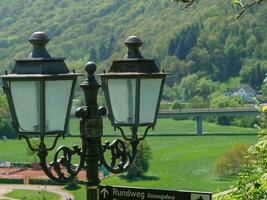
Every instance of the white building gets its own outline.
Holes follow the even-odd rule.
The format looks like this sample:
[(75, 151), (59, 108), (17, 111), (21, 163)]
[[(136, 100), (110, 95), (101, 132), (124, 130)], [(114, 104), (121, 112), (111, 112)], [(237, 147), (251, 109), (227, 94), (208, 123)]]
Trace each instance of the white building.
[(257, 93), (250, 85), (246, 84), (242, 84), (240, 85), (235, 89), (228, 89), (225, 93), (226, 96), (240, 96), (240, 97), (244, 102), (248, 103), (253, 102), (253, 96), (254, 98), (257, 94)]

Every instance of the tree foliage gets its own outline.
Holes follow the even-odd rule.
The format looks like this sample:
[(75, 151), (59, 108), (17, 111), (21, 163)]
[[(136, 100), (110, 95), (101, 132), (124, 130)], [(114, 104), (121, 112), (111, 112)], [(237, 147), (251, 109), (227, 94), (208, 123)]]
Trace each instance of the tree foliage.
[(9, 112), (6, 97), (0, 93), (0, 139), (7, 138), (15, 138), (16, 136), (14, 131), (9, 120)]
[(267, 109), (266, 105), (260, 103), (260, 102), (256, 101), (256, 107), (260, 113), (259, 120), (258, 124), (254, 126), (258, 129), (258, 133), (259, 139), (257, 143), (249, 148), (248, 153), (249, 153), (246, 158), (250, 162), (246, 162), (241, 172), (238, 176), (236, 184), (233, 186), (237, 188), (233, 193), (226, 197), (221, 199), (226, 200), (245, 200), (250, 199), (265, 200), (267, 197), (266, 189), (267, 189), (267, 147), (266, 124), (266, 117), (265, 117)]
[(249, 83), (252, 87), (256, 88), (262, 85), (265, 75), (267, 72), (267, 62), (265, 61), (259, 61), (255, 59), (249, 59), (244, 61), (244, 64), (241, 70), (240, 71), (241, 81), (245, 83)]
[(243, 157), (247, 156), (248, 152), (248, 146), (243, 144), (236, 144), (227, 150), (222, 156), (217, 159), (215, 169), (216, 174), (222, 178), (226, 178), (232, 175), (237, 175), (241, 170), (244, 164), (245, 166), (246, 162), (249, 162)]
[[(228, 2), (217, 0), (212, 1), (206, 0), (199, 0), (197, 5), (184, 10), (179, 6), (174, 6), (174, 2), (153, 0), (147, 1), (129, 1), (121, 0), (96, 2), (92, 0), (68, 0), (60, 1), (50, 0), (46, 1), (38, 0), (1, 0), (0, 5), (0, 73), (11, 69), (14, 59), (27, 57), (31, 50), (31, 46), (27, 41), (27, 37), (37, 30), (46, 31), (52, 40), (47, 47), (50, 53), (55, 57), (66, 57), (69, 68), (82, 72), (84, 64), (91, 60), (97, 62), (99, 71), (110, 65), (112, 59), (122, 58), (127, 50), (122, 41), (129, 35), (139, 35), (144, 41), (142, 52), (145, 58), (156, 58), (161, 68), (171, 73), (167, 80), (168, 92), (164, 92), (164, 99), (172, 101), (176, 99), (180, 101), (188, 101), (196, 95), (206, 100), (215, 86), (216, 91), (220, 90), (219, 85), (234, 77), (242, 76), (242, 82), (250, 83), (255, 88), (260, 88), (262, 78), (258, 78), (260, 73), (265, 73), (267, 53), (267, 39), (266, 34), (267, 6), (263, 1), (261, 6), (248, 10), (239, 20), (233, 20), (232, 7)], [(198, 75), (196, 82), (207, 79), (210, 89), (200, 90), (195, 82), (194, 94), (189, 93), (183, 98), (179, 93), (184, 81), (194, 74)], [(195, 0), (180, 0), (181, 2), (189, 4)], [(260, 64), (258, 68), (251, 64), (251, 62)], [(191, 91), (184, 89), (185, 93)], [(247, 75), (253, 74), (252, 78)]]

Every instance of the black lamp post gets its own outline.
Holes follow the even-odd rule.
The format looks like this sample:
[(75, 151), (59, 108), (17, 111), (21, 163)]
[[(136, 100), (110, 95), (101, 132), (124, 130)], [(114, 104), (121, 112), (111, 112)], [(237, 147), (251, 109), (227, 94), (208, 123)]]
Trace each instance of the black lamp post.
[[(5, 92), (7, 96), (14, 128), (20, 137), (25, 138), (31, 150), (36, 151), (40, 160), (40, 166), (49, 178), (60, 183), (65, 183), (73, 179), (82, 168), (86, 169), (87, 173), (86, 187), (87, 191), (87, 199), (94, 200), (98, 199), (98, 189), (100, 181), (98, 175), (98, 167), (101, 163), (110, 171), (114, 173), (121, 173), (129, 167), (135, 158), (139, 141), (144, 139), (149, 129), (155, 126), (161, 95), (166, 73), (160, 72), (154, 60), (144, 59), (138, 50), (142, 43), (140, 39), (134, 36), (129, 37), (125, 42), (129, 49), (127, 54), (123, 60), (118, 60), (113, 62), (107, 73), (100, 74), (112, 125), (120, 130), (124, 139), (130, 142), (131, 150), (127, 152), (124, 140), (116, 139), (112, 143), (106, 142), (102, 145), (101, 140), (103, 133), (102, 116), (106, 115), (106, 108), (97, 106), (97, 94), (100, 87), (94, 76), (96, 65), (91, 62), (86, 64), (87, 79), (80, 85), (84, 92), (85, 98), (85, 105), (76, 111), (76, 115), (80, 120), (80, 133), (82, 141), (82, 147), (75, 146), (71, 149), (62, 145), (56, 152), (53, 161), (47, 164), (48, 151), (54, 149), (59, 138), (65, 135), (68, 126), (71, 104), (78, 73), (70, 73), (62, 58), (51, 58), (45, 47), (49, 40), (46, 34), (42, 32), (36, 32), (29, 39), (33, 46), (33, 51), (27, 60), (17, 60), (11, 74), (2, 75)], [(49, 135), (54, 135), (55, 139), (51, 147), (45, 146), (45, 137)], [(34, 148), (29, 139), (36, 136), (40, 138), (39, 148)], [(72, 164), (72, 158), (75, 154), (80, 160), (77, 165)], [(140, 137), (137, 133), (140, 126), (146, 127), (145, 131)], [(131, 131), (130, 136), (124, 133), (124, 127), (130, 127)], [(105, 156), (106, 152), (110, 157), (108, 161)]]

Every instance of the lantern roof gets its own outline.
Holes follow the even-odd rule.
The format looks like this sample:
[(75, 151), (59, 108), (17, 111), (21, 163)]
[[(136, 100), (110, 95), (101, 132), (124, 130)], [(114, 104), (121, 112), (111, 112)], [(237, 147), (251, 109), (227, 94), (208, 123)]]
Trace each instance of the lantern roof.
[(32, 51), (28, 57), (29, 58), (15, 60), (15, 64), (11, 72), (13, 74), (49, 74), (53, 75), (58, 74), (64, 74), (69, 73), (69, 70), (67, 66), (64, 62), (65, 58), (54, 58), (50, 55), (46, 49), (46, 45), (49, 41), (50, 40), (46, 33), (42, 32), (35, 32), (29, 37), (29, 41), (33, 46)]
[(139, 50), (143, 43), (141, 39), (139, 37), (135, 36), (131, 36), (126, 39), (124, 43), (128, 47), (128, 51), (127, 53), (122, 60), (114, 60), (111, 65), (108, 71), (108, 73), (113, 73), (111, 72), (118, 73), (136, 72), (139, 73), (157, 73), (160, 71), (155, 61), (155, 59), (145, 59), (142, 55)]

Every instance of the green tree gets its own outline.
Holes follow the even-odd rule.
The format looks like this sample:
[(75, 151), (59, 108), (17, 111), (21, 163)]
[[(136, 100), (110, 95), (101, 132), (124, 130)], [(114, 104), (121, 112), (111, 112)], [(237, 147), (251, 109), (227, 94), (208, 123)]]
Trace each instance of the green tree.
[(198, 78), (199, 77), (195, 74), (192, 74), (187, 76), (182, 79), (180, 84), (178, 85), (176, 91), (177, 89), (177, 94), (179, 95), (182, 100), (183, 101), (187, 101), (195, 95), (196, 91), (196, 86)]
[(0, 94), (0, 117), (7, 117), (8, 115), (8, 106), (7, 101), (5, 96)]
[(173, 110), (178, 110), (176, 109), (181, 110), (182, 109), (182, 105), (178, 100), (174, 100), (171, 104), (170, 109)]
[(251, 35), (250, 36), (246, 42), (246, 46), (248, 53), (248, 54), (252, 54), (254, 52), (255, 46), (256, 48), (258, 43), (256, 38), (253, 34)]
[(246, 160), (244, 158), (248, 153), (248, 146), (243, 144), (236, 144), (230, 148), (222, 155), (217, 159), (215, 169), (216, 174), (221, 177), (224, 178), (228, 177), (232, 175), (236, 175), (242, 170), (242, 166), (246, 164)]
[(10, 122), (7, 118), (3, 117), (0, 116), (0, 139), (7, 138), (16, 138), (16, 135), (13, 128), (12, 127)]
[[(209, 97), (210, 101), (210, 107), (213, 108), (230, 108), (239, 107), (243, 105), (242, 101), (239, 96), (230, 97), (222, 95), (217, 93), (214, 93)], [(230, 125), (234, 118), (232, 117), (222, 116), (218, 116), (220, 117), (216, 117), (217, 123), (221, 125)]]
[(189, 105), (188, 103), (189, 108), (204, 108), (208, 107), (207, 101), (206, 103), (203, 98), (204, 97), (198, 96), (197, 95), (193, 97), (188, 101)]
[(208, 100), (208, 96), (212, 93), (215, 92), (216, 88), (217, 85), (210, 79), (205, 78), (207, 77), (203, 77), (197, 81), (196, 88), (196, 94), (204, 98), (205, 102), (206, 101)]
[(170, 41), (168, 52), (169, 55), (174, 55), (178, 57), (176, 58), (183, 59), (184, 59), (190, 51), (192, 47), (196, 44), (198, 35), (199, 29), (198, 25), (194, 25), (187, 27), (178, 34), (173, 38)]
[(195, 73), (200, 71), (205, 72), (208, 74), (212, 74), (213, 68), (212, 69), (212, 64), (211, 60), (210, 55), (206, 48), (202, 47), (203, 48), (195, 47), (190, 51), (190, 52), (187, 57), (188, 60), (193, 61), (195, 65), (194, 65), (192, 69), (189, 69), (190, 72)]
[(0, 139), (5, 138), (15, 138), (16, 136), (14, 131), (9, 120), (9, 114), (7, 101), (5, 96), (0, 94)]
[[(240, 71), (241, 81), (244, 83), (248, 83), (254, 88), (258, 88), (262, 85), (265, 75), (267, 71), (267, 67), (261, 65), (263, 64), (257, 60), (253, 59), (249, 59), (244, 62), (244, 64), (241, 69)], [(264, 64), (266, 64), (265, 62)]]

